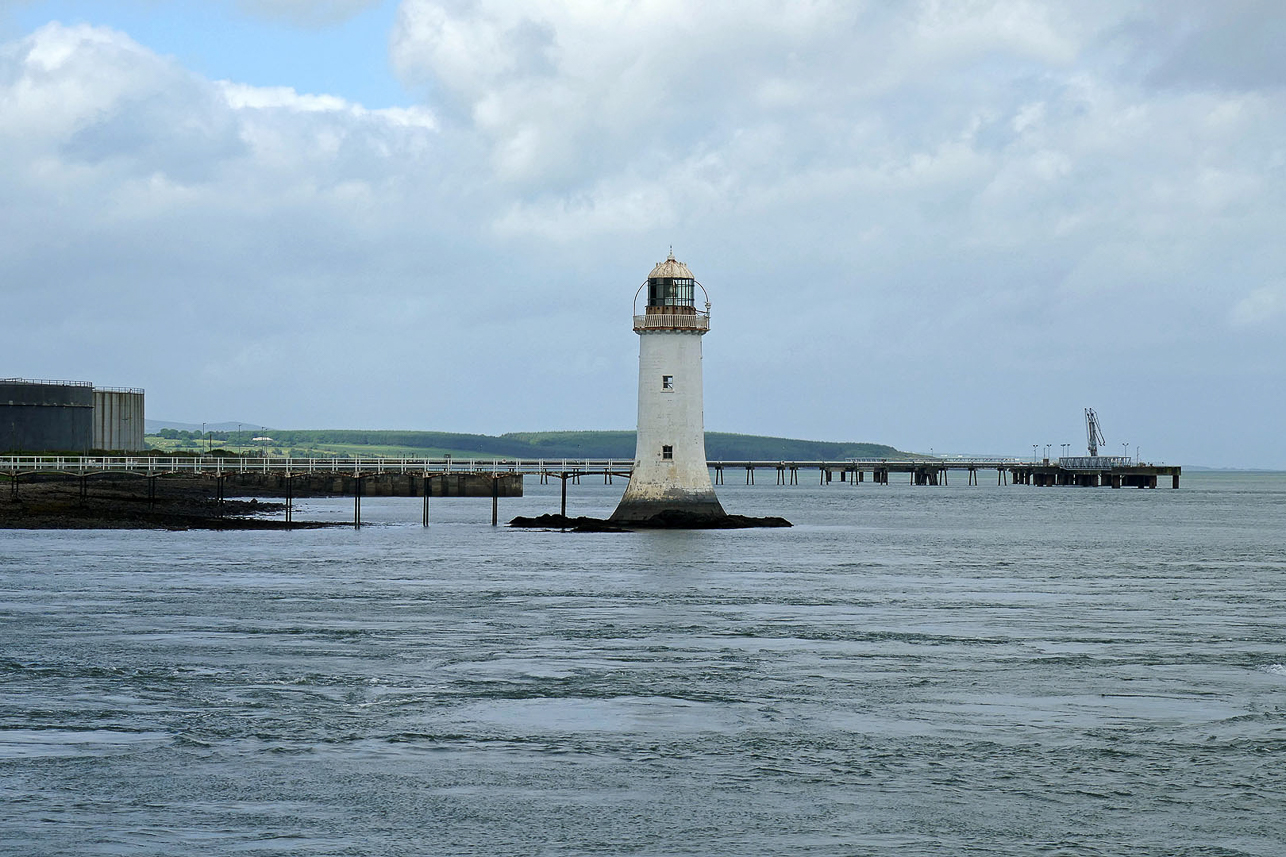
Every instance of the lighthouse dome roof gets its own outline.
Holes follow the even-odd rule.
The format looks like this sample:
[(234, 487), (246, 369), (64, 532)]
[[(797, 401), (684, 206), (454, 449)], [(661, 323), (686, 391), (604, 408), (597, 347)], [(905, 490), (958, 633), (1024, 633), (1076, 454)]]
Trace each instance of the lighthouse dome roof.
[(677, 261), (671, 251), (666, 260), (657, 263), (649, 275), (649, 279), (656, 278), (685, 278), (694, 279), (694, 275), (684, 263)]

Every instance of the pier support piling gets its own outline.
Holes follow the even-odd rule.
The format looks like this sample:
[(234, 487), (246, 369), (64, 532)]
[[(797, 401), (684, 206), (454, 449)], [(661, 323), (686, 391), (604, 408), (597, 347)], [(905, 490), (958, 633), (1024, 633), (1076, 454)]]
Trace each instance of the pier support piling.
[(492, 482), (492, 526), (498, 526), (498, 509), (499, 487), (499, 480), (493, 477)]
[(354, 529), (361, 529), (361, 501), (363, 486), (363, 477), (357, 476), (354, 480)]

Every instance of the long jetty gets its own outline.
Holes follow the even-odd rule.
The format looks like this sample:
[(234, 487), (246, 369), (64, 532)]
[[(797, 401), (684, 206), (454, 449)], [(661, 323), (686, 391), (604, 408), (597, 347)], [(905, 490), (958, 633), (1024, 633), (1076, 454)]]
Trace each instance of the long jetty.
[[(629, 477), (633, 459), (398, 458), (394, 457), (334, 458), (183, 456), (71, 456), (13, 455), (0, 457), (0, 473), (13, 479), (29, 474), (57, 474), (78, 475), (112, 473), (146, 476), (194, 474), (209, 475), (248, 473), (374, 475), (389, 474), (434, 476), (452, 474), (500, 475), (538, 475), (544, 481), (552, 477), (595, 475)], [(746, 472), (746, 484), (755, 484), (755, 473), (761, 470), (776, 471), (776, 484), (799, 484), (799, 471), (818, 471), (820, 484), (830, 483), (838, 473), (840, 481), (863, 482), (869, 473), (874, 484), (887, 484), (890, 473), (909, 474), (911, 485), (947, 485), (949, 471), (968, 473), (967, 485), (978, 484), (978, 472), (996, 470), (998, 484), (1055, 485), (1156, 488), (1160, 476), (1171, 476), (1173, 488), (1178, 488), (1181, 466), (1135, 462), (1127, 457), (1082, 457), (1028, 460), (1015, 458), (911, 457), (903, 459), (779, 460), (709, 460), (716, 484), (725, 484), (725, 471)]]
[[(17, 500), (22, 479), (55, 476), (79, 478), (83, 497), (90, 478), (110, 474), (148, 478), (149, 500), (154, 501), (158, 477), (189, 476), (213, 479), (221, 502), (227, 486), (271, 490), (285, 495), (287, 521), (291, 520), (294, 491), (354, 496), (354, 524), (360, 527), (360, 505), (363, 494), (424, 497), (424, 522), (427, 526), (430, 496), (492, 497), (492, 524), (498, 522), (498, 499), (502, 496), (522, 496), (522, 477), (538, 476), (542, 484), (558, 478), (562, 484), (561, 511), (565, 516), (567, 485), (588, 476), (602, 476), (605, 483), (631, 475), (633, 459), (396, 458), (392, 457), (332, 458), (186, 456), (94, 456), (0, 455), (0, 475), (9, 479), (11, 499)], [(755, 485), (757, 472), (773, 472), (776, 485), (801, 485), (801, 471), (816, 471), (819, 484), (872, 482), (887, 485), (894, 474), (907, 478), (910, 485), (947, 485), (950, 472), (964, 476), (966, 485), (978, 485), (980, 473), (995, 470), (998, 485), (1157, 488), (1160, 478), (1170, 477), (1172, 489), (1179, 486), (1181, 466), (1135, 462), (1127, 457), (1083, 457), (1025, 460), (1014, 458), (913, 457), (902, 459), (782, 460), (712, 460), (708, 462), (715, 485), (726, 484), (727, 474), (744, 475), (745, 485)]]

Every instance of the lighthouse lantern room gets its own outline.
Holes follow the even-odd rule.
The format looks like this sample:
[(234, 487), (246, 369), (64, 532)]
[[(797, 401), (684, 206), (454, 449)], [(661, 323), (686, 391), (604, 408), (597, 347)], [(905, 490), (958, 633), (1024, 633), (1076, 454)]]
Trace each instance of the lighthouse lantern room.
[(686, 265), (676, 260), (672, 251), (666, 259), (656, 265), (639, 291), (648, 290), (644, 315), (637, 314), (637, 292), (634, 331), (640, 335), (638, 422), (635, 460), (629, 484), (611, 520), (620, 523), (645, 523), (657, 516), (695, 518), (725, 517), (709, 476), (704, 439), (701, 341), (709, 326), (709, 300), (699, 310), (695, 304), (697, 281)]

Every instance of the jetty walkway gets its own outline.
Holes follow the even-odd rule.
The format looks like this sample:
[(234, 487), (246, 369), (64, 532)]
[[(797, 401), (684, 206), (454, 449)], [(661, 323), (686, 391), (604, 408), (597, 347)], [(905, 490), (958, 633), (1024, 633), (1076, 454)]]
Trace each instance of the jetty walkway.
[[(273, 493), (286, 498), (286, 520), (290, 521), (295, 493), (354, 496), (354, 525), (359, 526), (362, 494), (424, 497), (423, 521), (428, 525), (430, 497), (492, 497), (492, 524), (498, 521), (498, 498), (522, 496), (524, 476), (538, 476), (542, 484), (558, 478), (562, 484), (560, 511), (566, 515), (567, 483), (578, 484), (584, 476), (602, 476), (605, 483), (630, 476), (633, 459), (392, 458), (322, 458), (211, 456), (96, 456), (0, 455), (0, 474), (10, 482), (10, 499), (16, 502), (23, 479), (79, 478), (81, 497), (87, 497), (89, 478), (112, 475), (147, 478), (149, 503), (155, 503), (157, 478), (187, 476), (210, 480), (221, 505), (227, 488)], [(912, 457), (903, 459), (783, 460), (709, 460), (713, 483), (723, 485), (730, 473), (753, 486), (760, 471), (774, 473), (776, 485), (800, 485), (800, 471), (816, 471), (821, 486), (836, 481), (856, 485), (866, 481), (887, 485), (894, 473), (906, 477), (911, 485), (947, 485), (952, 470), (964, 476), (966, 485), (979, 485), (979, 472), (995, 470), (998, 485), (1157, 488), (1159, 477), (1170, 476), (1172, 488), (1178, 488), (1181, 467), (1135, 462), (1125, 457), (1089, 457), (1049, 459)]]
[[(175, 456), (67, 456), (15, 455), (0, 457), (0, 473), (14, 481), (25, 475), (58, 474), (81, 476), (111, 473), (141, 476), (199, 475), (212, 476), (261, 473), (288, 475), (326, 474), (367, 477), (388, 474), (431, 477), (449, 475), (522, 475), (579, 480), (581, 476), (628, 477), (633, 467), (633, 459), (396, 458), (392, 457), (334, 458)], [(978, 485), (978, 472), (996, 470), (998, 484), (1099, 486), (1156, 488), (1160, 476), (1170, 476), (1176, 489), (1182, 467), (1133, 462), (1130, 458), (1101, 456), (1051, 459), (910, 457), (905, 459), (779, 460), (709, 460), (715, 484), (725, 484), (726, 472), (744, 473), (746, 484), (755, 484), (757, 471), (775, 471), (777, 484), (799, 485), (800, 471), (817, 471), (819, 484), (828, 484), (838, 475), (840, 482), (862, 483), (868, 474), (874, 484), (888, 484), (890, 474), (907, 474), (912, 485), (946, 485), (950, 471), (963, 472), (969, 485)]]

